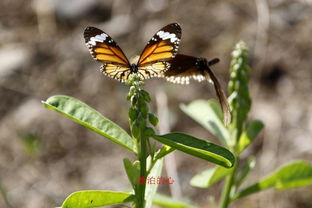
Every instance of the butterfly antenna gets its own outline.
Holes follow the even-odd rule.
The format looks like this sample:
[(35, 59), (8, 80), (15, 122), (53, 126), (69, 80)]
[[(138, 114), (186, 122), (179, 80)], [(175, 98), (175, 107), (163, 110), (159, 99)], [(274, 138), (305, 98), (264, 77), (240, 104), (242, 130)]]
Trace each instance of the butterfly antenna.
[(216, 64), (220, 62), (220, 59), (219, 58), (215, 58), (207, 62), (208, 66), (211, 66)]
[(207, 70), (206, 70), (208, 74), (206, 75), (207, 79), (209, 77), (213, 82), (215, 90), (222, 108), (223, 116), (223, 121), (226, 126), (230, 123), (231, 119), (230, 107), (229, 106), (226, 95), (223, 89), (222, 88), (220, 83), (217, 78), (209, 67), (210, 66), (215, 64), (219, 62), (220, 61), (218, 58), (214, 58), (216, 59), (213, 59), (207, 63)]

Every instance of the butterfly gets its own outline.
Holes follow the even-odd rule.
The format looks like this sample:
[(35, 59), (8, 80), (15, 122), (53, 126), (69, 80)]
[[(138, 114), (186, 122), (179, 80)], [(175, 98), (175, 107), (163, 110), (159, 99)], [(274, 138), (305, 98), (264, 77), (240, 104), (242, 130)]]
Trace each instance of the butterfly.
[(221, 61), (217, 57), (209, 61), (204, 58), (200, 58), (181, 54), (177, 54), (174, 59), (170, 60), (171, 68), (164, 73), (164, 77), (167, 81), (180, 84), (189, 84), (189, 80), (192, 79), (196, 80), (200, 82), (205, 80), (209, 81), (211, 80), (214, 85), (215, 90), (222, 108), (223, 114), (223, 118), (224, 124), (228, 125), (231, 119), (230, 109), (228, 104), (226, 95), (221, 86), (217, 78), (209, 67)]
[(102, 63), (101, 70), (104, 74), (123, 83), (128, 80), (131, 74), (137, 74), (141, 80), (148, 79), (154, 77), (161, 77), (165, 71), (167, 71), (170, 67), (169, 61), (174, 58), (177, 53), (181, 36), (181, 27), (176, 23), (172, 23), (162, 28), (157, 32), (154, 35), (149, 42), (148, 42), (136, 63), (130, 63), (124, 53), (114, 40), (106, 33), (99, 29), (94, 27), (87, 27), (84, 32), (84, 36), (86, 44), (93, 58)]

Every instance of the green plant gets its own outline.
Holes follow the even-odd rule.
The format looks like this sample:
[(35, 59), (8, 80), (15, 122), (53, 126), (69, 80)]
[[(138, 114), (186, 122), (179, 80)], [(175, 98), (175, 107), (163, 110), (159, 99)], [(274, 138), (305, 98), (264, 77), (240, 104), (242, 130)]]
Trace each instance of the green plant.
[(226, 128), (222, 122), (222, 116), (221, 109), (218, 103), (213, 100), (198, 100), (194, 101), (188, 105), (182, 105), (181, 109), (187, 114), (207, 129), (221, 141), (221, 143), (233, 152), (236, 158), (236, 162), (233, 167), (229, 169), (218, 166), (206, 170), (193, 177), (191, 181), (191, 185), (202, 188), (208, 188), (213, 184), (225, 178), (225, 181), (220, 202), (220, 208), (224, 208), (228, 207), (230, 203), (238, 199), (269, 188), (275, 188), (281, 190), (306, 186), (312, 184), (312, 166), (308, 163), (304, 161), (297, 161), (291, 162), (279, 168), (274, 172), (262, 179), (252, 185), (242, 188), (241, 185), (250, 171), (255, 167), (255, 158), (250, 156), (245, 164), (241, 164), (240, 155), (253, 141), (265, 126), (261, 121), (255, 120), (247, 122), (248, 113), (251, 107), (251, 100), (249, 95), (248, 84), (250, 69), (248, 65), (248, 52), (244, 42), (240, 42), (236, 45), (232, 55), (232, 60), (230, 70), (229, 93), (230, 91), (229, 103), (231, 108), (232, 120)]
[[(54, 110), (76, 122), (99, 134), (133, 153), (136, 160), (132, 161), (128, 158), (124, 158), (124, 168), (133, 190), (129, 192), (118, 192), (103, 190), (91, 190), (75, 192), (66, 198), (61, 207), (64, 208), (81, 208), (100, 207), (131, 202), (133, 207), (140, 208), (149, 208), (154, 203), (169, 207), (191, 207), (185, 203), (173, 201), (155, 194), (157, 189), (157, 183), (153, 184), (146, 181), (147, 177), (160, 177), (163, 160), (162, 158), (176, 149), (199, 158), (206, 160), (226, 168), (231, 168), (235, 162), (234, 155), (227, 149), (207, 141), (199, 139), (183, 133), (171, 133), (163, 135), (156, 135), (151, 126), (156, 126), (158, 122), (157, 116), (149, 112), (148, 104), (151, 100), (149, 94), (141, 88), (143, 84), (136, 75), (133, 75), (127, 83), (130, 87), (127, 99), (130, 103), (129, 111), (128, 115), (131, 133), (130, 135), (118, 125), (114, 123), (86, 104), (74, 98), (61, 95), (52, 96), (42, 103), (49, 109)], [(153, 139), (164, 144), (161, 148), (157, 150), (151, 139)]]

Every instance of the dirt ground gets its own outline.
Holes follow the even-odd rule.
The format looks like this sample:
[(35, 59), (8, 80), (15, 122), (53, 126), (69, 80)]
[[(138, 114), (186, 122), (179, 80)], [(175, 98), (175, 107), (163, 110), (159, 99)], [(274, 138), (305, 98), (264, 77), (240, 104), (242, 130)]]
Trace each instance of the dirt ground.
[[(303, 160), (312, 161), (312, 37), (312, 0), (255, 0), (251, 1), (237, 0), (212, 1), (208, 0), (192, 0), (188, 1), (176, 0), (87, 1), (81, 0), (33, 0), (29, 1), (4, 0), (0, 1), (0, 186), (5, 192), (12, 207), (35, 208), (49, 208), (59, 206), (68, 195), (74, 191), (90, 189), (127, 190), (131, 188), (123, 169), (122, 158), (133, 156), (120, 147), (66, 118), (44, 108), (40, 101), (56, 94), (69, 95), (80, 99), (96, 109), (104, 115), (128, 130), (127, 110), (128, 106), (125, 97), (129, 88), (101, 74), (99, 70), (100, 65), (91, 58), (83, 39), (83, 32), (86, 26), (99, 27), (112, 36), (124, 51), (128, 58), (141, 52), (146, 43), (159, 28), (171, 22), (179, 22), (183, 31), (179, 49), (180, 53), (209, 58), (219, 57), (222, 61), (213, 68), (223, 86), (228, 82), (231, 52), (236, 42), (242, 40), (246, 42), (250, 52), (250, 62), (252, 69), (250, 88), (253, 104), (250, 119), (261, 119), (265, 124), (265, 129), (256, 141), (241, 157), (246, 158), (251, 154), (256, 156), (257, 164), (245, 184), (250, 184), (269, 173), (279, 166), (292, 160)], [(156, 113), (164, 109), (155, 102), (160, 99), (168, 99), (169, 119), (159, 121), (173, 131), (185, 132), (218, 143), (207, 131), (184, 114), (179, 108), (180, 103), (186, 104), (196, 99), (205, 99), (216, 98), (212, 87), (204, 83), (192, 83), (188, 85), (176, 85), (157, 79), (146, 81), (145, 89), (152, 95), (151, 110)], [(177, 151), (175, 157), (180, 189), (172, 193), (192, 201), (199, 207), (207, 208), (212, 197), (220, 198), (221, 183), (215, 185), (207, 191), (189, 186), (189, 181), (193, 175), (213, 165)], [(312, 187), (280, 192), (271, 189), (233, 203), (233, 207), (272, 208), (312, 207)], [(161, 186), (159, 191), (169, 195), (171, 187)], [(0, 208), (8, 206), (0, 195)]]

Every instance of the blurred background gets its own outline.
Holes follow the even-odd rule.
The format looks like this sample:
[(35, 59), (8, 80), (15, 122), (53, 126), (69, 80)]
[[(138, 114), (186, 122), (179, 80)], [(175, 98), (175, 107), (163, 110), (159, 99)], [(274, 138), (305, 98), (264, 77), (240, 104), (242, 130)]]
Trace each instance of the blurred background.
[[(177, 22), (181, 25), (183, 32), (179, 53), (209, 58), (219, 57), (222, 61), (212, 68), (225, 88), (228, 81), (231, 52), (236, 42), (242, 40), (246, 42), (250, 52), (250, 62), (252, 69), (250, 88), (253, 104), (250, 118), (263, 120), (265, 128), (261, 135), (241, 157), (245, 158), (251, 154), (257, 156), (257, 164), (245, 184), (250, 184), (269, 173), (281, 165), (291, 160), (302, 159), (312, 162), (312, 37), (312, 0), (254, 0), (250, 1), (238, 0), (224, 0), (220, 1), (200, 0), (183, 1), (179, 0), (109, 0), (105, 1), (93, 0), (33, 0), (29, 1), (1, 0), (0, 8), (0, 187), (7, 197), (8, 203), (0, 195), (0, 207), (43, 208), (59, 206), (68, 195), (74, 191), (90, 189), (128, 190), (130, 186), (123, 168), (122, 158), (133, 156), (120, 147), (62, 116), (43, 107), (40, 101), (56, 94), (73, 96), (85, 102), (129, 131), (127, 116), (128, 104), (125, 97), (129, 88), (101, 74), (99, 70), (100, 64), (92, 59), (82, 37), (86, 26), (96, 26), (111, 35), (124, 51), (128, 58), (141, 52), (147, 42), (157, 30), (169, 23)], [(151, 111), (156, 113), (168, 109), (169, 120), (160, 117), (160, 123), (164, 125), (164, 131), (181, 131), (218, 143), (216, 139), (194, 121), (182, 113), (178, 106), (182, 103), (186, 104), (195, 99), (205, 99), (216, 98), (212, 85), (193, 82), (189, 85), (176, 85), (155, 79), (147, 81), (145, 88), (152, 96)], [(204, 161), (176, 151), (175, 159), (180, 189), (172, 192), (177, 196), (194, 202), (199, 207), (207, 207), (211, 197), (220, 198), (221, 184), (217, 184), (208, 190), (191, 187), (188, 182), (195, 173), (212, 166)], [(235, 202), (232, 207), (311, 207), (312, 187), (280, 192), (269, 190)], [(159, 191), (166, 194), (170, 194), (169, 186), (161, 185)]]

